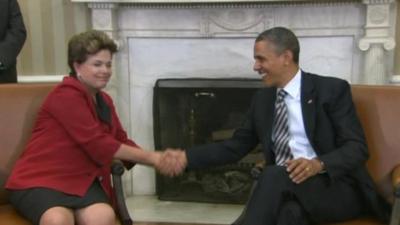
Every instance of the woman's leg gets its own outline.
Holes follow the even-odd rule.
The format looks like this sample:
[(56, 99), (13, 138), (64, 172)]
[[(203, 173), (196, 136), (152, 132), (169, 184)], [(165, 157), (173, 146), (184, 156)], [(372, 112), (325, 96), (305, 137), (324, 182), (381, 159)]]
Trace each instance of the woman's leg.
[(75, 216), (77, 224), (82, 225), (114, 225), (116, 220), (116, 217), (113, 209), (109, 204), (103, 203), (96, 203), (75, 211)]
[(39, 224), (42, 225), (74, 225), (74, 214), (72, 210), (68, 208), (62, 207), (52, 207), (45, 211), (40, 218), (40, 220)]

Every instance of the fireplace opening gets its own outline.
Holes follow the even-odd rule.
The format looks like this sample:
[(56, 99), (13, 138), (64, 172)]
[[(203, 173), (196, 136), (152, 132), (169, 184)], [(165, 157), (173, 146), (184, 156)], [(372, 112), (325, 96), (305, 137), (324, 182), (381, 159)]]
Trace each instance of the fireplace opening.
[[(234, 129), (240, 126), (250, 105), (251, 99), (256, 90), (263, 86), (261, 80), (249, 79), (159, 79), (154, 87), (153, 110), (155, 146), (157, 150), (162, 150), (168, 147), (174, 147), (186, 149), (192, 146), (221, 141), (231, 137)], [(245, 203), (251, 187), (252, 181), (250, 170), (262, 157), (260, 149), (256, 147), (252, 152), (237, 163), (200, 170), (184, 172), (181, 176), (170, 178), (157, 174), (156, 181), (156, 189), (159, 199), (174, 201), (188, 201), (222, 203)]]

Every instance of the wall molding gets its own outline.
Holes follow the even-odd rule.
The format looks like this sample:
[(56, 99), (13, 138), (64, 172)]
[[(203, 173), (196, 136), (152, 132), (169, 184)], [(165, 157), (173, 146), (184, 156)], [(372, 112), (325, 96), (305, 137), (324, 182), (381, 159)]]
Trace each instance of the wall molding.
[(49, 83), (58, 82), (62, 81), (62, 80), (65, 75), (19, 75), (18, 78), (18, 83)]
[(400, 74), (398, 75), (392, 75), (392, 77), (390, 81), (391, 84), (400, 85)]

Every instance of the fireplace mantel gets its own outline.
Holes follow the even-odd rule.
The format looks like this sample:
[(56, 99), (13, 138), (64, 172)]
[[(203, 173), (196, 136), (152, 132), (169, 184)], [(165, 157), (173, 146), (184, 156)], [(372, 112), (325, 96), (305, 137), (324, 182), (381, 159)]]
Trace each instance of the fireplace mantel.
[[(121, 48), (125, 47), (129, 38), (146, 37), (150, 38), (187, 37), (211, 38), (228, 37), (255, 37), (257, 33), (274, 26), (286, 26), (294, 30), (297, 35), (304, 36), (352, 36), (357, 43), (358, 50), (362, 52), (363, 58), (360, 62), (364, 68), (358, 69), (353, 66), (350, 82), (354, 83), (375, 84), (386, 84), (397, 80), (393, 75), (394, 52), (392, 51), (395, 47), (394, 35), (396, 31), (395, 20), (397, 11), (392, 6), (398, 4), (396, 0), (253, 0), (249, 1), (245, 0), (69, 0), (73, 2), (86, 4), (92, 10), (92, 25), (94, 29), (106, 31), (119, 43)], [(190, 22), (197, 23), (198, 27), (187, 27)], [(138, 19), (143, 23), (128, 21), (126, 19)], [(148, 12), (148, 21), (144, 20), (144, 12)], [(278, 15), (276, 11), (282, 11), (283, 15)], [(280, 10), (287, 6), (288, 10)], [(287, 15), (284, 11), (291, 11)], [(178, 12), (176, 16), (170, 14)], [(326, 20), (325, 24), (321, 21)]]
[(348, 4), (355, 3), (362, 4), (363, 1), (371, 1), (371, 4), (388, 4), (394, 0), (250, 0), (252, 1), (246, 0), (70, 0), (71, 2), (80, 3), (86, 3), (89, 8), (95, 8), (99, 9), (112, 8), (114, 9), (123, 7), (140, 8), (178, 8), (182, 9), (187, 8), (200, 8), (198, 7), (207, 8), (244, 8), (242, 7), (250, 8), (266, 6), (266, 5), (273, 6), (308, 5), (312, 4), (315, 5), (338, 4)]

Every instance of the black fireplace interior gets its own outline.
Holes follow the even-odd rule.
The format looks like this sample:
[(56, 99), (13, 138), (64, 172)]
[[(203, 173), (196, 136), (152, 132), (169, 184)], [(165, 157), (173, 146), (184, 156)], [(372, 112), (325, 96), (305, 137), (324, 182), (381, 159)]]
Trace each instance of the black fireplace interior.
[[(156, 82), (154, 89), (153, 109), (155, 146), (159, 151), (168, 147), (187, 148), (196, 145), (220, 141), (229, 138), (236, 127), (240, 126), (250, 105), (251, 99), (256, 90), (262, 86), (261, 81), (252, 79), (161, 79)], [(156, 181), (157, 194), (161, 200), (224, 203), (244, 203), (247, 199), (252, 181), (249, 171), (255, 163), (261, 159), (261, 152), (256, 148), (238, 163), (200, 170), (186, 172), (182, 175), (175, 178), (166, 177), (158, 174)]]

